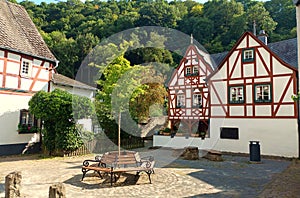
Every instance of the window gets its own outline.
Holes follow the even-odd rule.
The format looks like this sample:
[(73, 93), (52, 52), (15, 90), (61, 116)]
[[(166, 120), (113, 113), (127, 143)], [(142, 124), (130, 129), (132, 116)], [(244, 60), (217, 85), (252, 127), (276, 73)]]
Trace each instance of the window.
[(177, 108), (180, 108), (185, 106), (185, 96), (183, 95), (177, 95)]
[(186, 74), (187, 76), (191, 75), (191, 68), (190, 67), (186, 67)]
[(29, 77), (31, 76), (32, 62), (30, 60), (24, 59), (23, 58), (21, 65), (22, 63), (21, 68), (20, 75), (23, 77)]
[(93, 125), (93, 132), (97, 134), (97, 133), (101, 133), (102, 131), (102, 129), (100, 125), (96, 124), (97, 125)]
[(194, 66), (190, 67), (186, 67), (186, 71), (185, 76), (195, 76), (199, 75), (199, 73), (198, 66)]
[(271, 86), (270, 84), (267, 84), (263, 85), (255, 85), (255, 102), (271, 102)]
[(244, 87), (242, 86), (231, 86), (233, 87), (229, 87), (229, 103), (244, 103)]
[(239, 139), (239, 129), (237, 128), (231, 128), (225, 127), (221, 127), (220, 130), (221, 131), (220, 134), (220, 138), (223, 139)]
[(30, 114), (28, 110), (24, 109), (20, 111), (20, 119), (19, 123), (18, 128), (19, 133), (33, 133), (38, 132), (38, 120), (34, 118), (35, 117), (31, 114)]
[(242, 56), (243, 62), (250, 62), (254, 61), (254, 49), (246, 49), (244, 50), (243, 51), (243, 58)]
[(198, 66), (194, 66), (193, 69), (193, 74), (198, 75), (199, 69), (198, 71)]
[(193, 97), (193, 107), (202, 107), (202, 98), (201, 94), (194, 94)]

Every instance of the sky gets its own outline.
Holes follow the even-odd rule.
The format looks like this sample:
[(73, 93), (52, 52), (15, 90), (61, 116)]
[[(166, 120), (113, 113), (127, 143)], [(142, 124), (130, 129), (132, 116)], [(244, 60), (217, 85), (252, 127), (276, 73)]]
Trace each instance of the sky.
[[(46, 2), (47, 3), (61, 1), (59, 0), (29, 0), (35, 2), (35, 4), (40, 4), (42, 2)], [(209, 0), (194, 0), (201, 3), (204, 3), (208, 1)], [(257, 1), (261, 1), (264, 2), (269, 0), (259, 0)], [(24, 1), (22, 0), (16, 0), (19, 2)], [(63, 1), (65, 0), (61, 0)]]

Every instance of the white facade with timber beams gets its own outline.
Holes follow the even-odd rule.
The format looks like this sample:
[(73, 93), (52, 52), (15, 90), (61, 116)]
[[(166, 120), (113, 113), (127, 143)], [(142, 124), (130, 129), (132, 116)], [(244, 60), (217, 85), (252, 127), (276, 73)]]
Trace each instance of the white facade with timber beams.
[(171, 78), (168, 85), (169, 105), (169, 119), (171, 123), (171, 129), (177, 128), (179, 133), (183, 131), (189, 133), (187, 134), (196, 133), (199, 129), (206, 132), (208, 128), (208, 122), (210, 114), (209, 108), (209, 93), (207, 83), (206, 81), (208, 76), (212, 73), (213, 69), (211, 66), (211, 62), (207, 53), (201, 51), (193, 44), (191, 44), (186, 51), (185, 55), (176, 69)]
[[(214, 71), (212, 66), (203, 62), (202, 56), (198, 56), (192, 45), (189, 47), (185, 57), (171, 79), (169, 86), (169, 119), (173, 124), (179, 120), (187, 123), (191, 126), (204, 120), (208, 125), (207, 133), (204, 139), (189, 136), (181, 137), (170, 137), (158, 135), (154, 135), (154, 146), (162, 146), (180, 148), (191, 146), (196, 146), (200, 149), (213, 149), (221, 151), (237, 153), (249, 153), (249, 147), (250, 141), (260, 141), (261, 155), (266, 155), (290, 157), (298, 157), (299, 144), (298, 139), (298, 110), (297, 105), (290, 96), (297, 93), (297, 45), (296, 38), (267, 44), (267, 38), (262, 34), (257, 37), (249, 32), (245, 32), (231, 50), (232, 51), (210, 55), (218, 66)], [(200, 91), (203, 103), (202, 109), (198, 110), (196, 116), (192, 107), (192, 96), (195, 89)], [(199, 66), (200, 75), (196, 77), (192, 75), (186, 76), (185, 74), (192, 70), (186, 67)], [(200, 60), (199, 64), (194, 61), (190, 61), (191, 57), (196, 57)], [(185, 99), (184, 102), (177, 103), (179, 99)], [(192, 126), (185, 131), (191, 131)], [(183, 106), (179, 109), (178, 103)], [(201, 126), (198, 131), (202, 131)]]
[(41, 90), (49, 91), (50, 87), (50, 81), (54, 72), (53, 69), (57, 61), (46, 45), (41, 36), (28, 15), (25, 9), (21, 6), (4, 0), (0, 0), (0, 89), (0, 99), (1, 103), (0, 110), (0, 155), (15, 154), (20, 154), (29, 142), (36, 143), (40, 142), (40, 136), (36, 128), (40, 125), (40, 121), (34, 118), (34, 116), (29, 114), (28, 109), (28, 103), (34, 93)]
[(259, 141), (261, 145), (261, 152), (265, 155), (272, 155), (290, 157), (294, 157), (298, 156), (297, 108), (296, 104), (291, 98), (292, 95), (297, 93), (297, 69), (289, 65), (282, 60), (274, 53), (266, 45), (250, 32), (246, 32), (227, 55), (218, 68), (209, 78), (209, 85), (211, 100), (211, 107), (210, 128), (211, 134), (214, 134), (220, 138), (214, 148), (223, 151), (249, 153), (249, 141)]

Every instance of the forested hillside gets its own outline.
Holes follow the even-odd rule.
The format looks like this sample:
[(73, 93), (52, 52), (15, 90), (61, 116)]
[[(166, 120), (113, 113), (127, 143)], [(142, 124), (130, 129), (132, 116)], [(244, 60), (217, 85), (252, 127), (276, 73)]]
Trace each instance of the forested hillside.
[[(194, 38), (198, 41), (211, 53), (223, 52), (230, 49), (243, 32), (248, 31), (253, 31), (253, 23), (255, 20), (257, 32), (263, 28), (268, 34), (270, 42), (296, 37), (296, 25), (295, 8), (291, 0), (271, 0), (264, 3), (253, 0), (211, 0), (204, 4), (193, 1), (135, 0), (106, 1), (92, 0), (86, 0), (84, 3), (79, 0), (68, 0), (55, 3), (42, 3), (39, 5), (29, 1), (24, 1), (19, 4), (25, 7), (42, 34), (49, 47), (60, 62), (58, 69), (60, 73), (68, 76), (73, 77), (83, 59), (95, 45), (105, 38), (111, 35), (130, 28), (144, 26), (159, 26), (173, 28), (188, 34), (193, 34)], [(151, 53), (151, 49), (144, 49), (149, 51), (135, 52), (128, 54), (127, 59), (135, 55), (142, 61), (147, 54)], [(163, 55), (158, 61), (174, 63), (175, 66), (178, 60), (174, 60), (174, 55)]]

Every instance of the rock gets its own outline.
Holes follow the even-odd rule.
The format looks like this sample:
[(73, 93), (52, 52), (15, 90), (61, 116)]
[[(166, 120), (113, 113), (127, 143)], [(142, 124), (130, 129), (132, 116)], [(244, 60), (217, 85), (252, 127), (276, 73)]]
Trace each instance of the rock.
[(186, 147), (185, 146), (184, 151), (182, 155), (184, 159), (191, 160), (198, 160), (199, 158), (199, 152), (198, 147)]
[(205, 158), (212, 161), (223, 161), (222, 157), (222, 153), (218, 151), (213, 150), (209, 150), (208, 152), (207, 150), (207, 154), (203, 157)]
[(9, 174), (5, 177), (5, 198), (9, 198), (20, 197), (21, 195), (21, 181), (22, 179), (21, 172), (17, 171)]
[(49, 198), (66, 198), (66, 193), (64, 185), (62, 183), (58, 183), (56, 184), (52, 184), (54, 185), (50, 186), (49, 191)]

